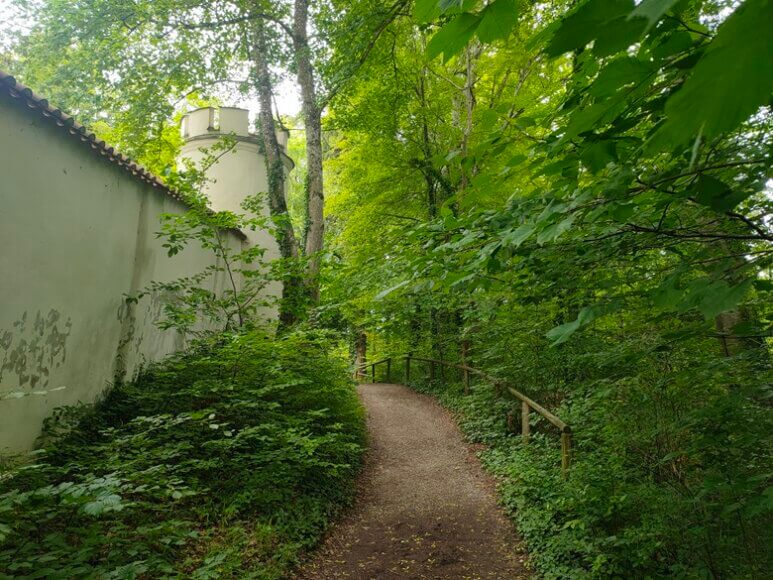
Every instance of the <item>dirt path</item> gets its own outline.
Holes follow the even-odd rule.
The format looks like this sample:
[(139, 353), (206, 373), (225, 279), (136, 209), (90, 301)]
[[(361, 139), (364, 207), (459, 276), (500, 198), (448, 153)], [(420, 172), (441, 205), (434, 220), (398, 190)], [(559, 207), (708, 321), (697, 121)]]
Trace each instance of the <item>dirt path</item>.
[(350, 515), (336, 527), (314, 558), (295, 577), (309, 580), (342, 578), (365, 579), (508, 579), (529, 577), (523, 568), (524, 553), (520, 550), (511, 525), (496, 505), (494, 485), (466, 444), (451, 416), (432, 399), (399, 385), (376, 384), (359, 386), (359, 392), (368, 413), (370, 449), (361, 483), (361, 493)]

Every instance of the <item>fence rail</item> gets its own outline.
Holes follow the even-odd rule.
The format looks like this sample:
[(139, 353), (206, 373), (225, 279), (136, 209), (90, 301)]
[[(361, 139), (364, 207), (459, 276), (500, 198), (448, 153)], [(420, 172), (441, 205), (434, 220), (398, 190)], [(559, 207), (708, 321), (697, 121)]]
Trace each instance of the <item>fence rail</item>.
[(530, 414), (534, 410), (560, 431), (561, 441), (561, 458), (562, 470), (565, 476), (570, 466), (571, 454), (572, 431), (569, 425), (535, 401), (514, 388), (505, 381), (492, 376), (485, 372), (466, 365), (435, 359), (419, 357), (408, 354), (401, 357), (389, 357), (373, 362), (363, 363), (355, 368), (355, 378), (361, 378), (367, 374), (363, 371), (370, 368), (371, 381), (376, 382), (376, 367), (380, 365), (386, 365), (386, 382), (391, 382), (393, 358), (405, 360), (405, 382), (409, 383), (411, 371), (411, 361), (423, 362), (429, 365), (429, 379), (434, 381), (437, 366), (462, 370), (465, 393), (469, 393), (470, 383), (470, 375), (476, 375), (491, 383), (496, 387), (503, 390), (521, 401), (521, 433), (524, 443), (528, 443), (530, 436)]
[(390, 382), (391, 378), (391, 366), (392, 356), (384, 359), (370, 363), (364, 363), (356, 367), (354, 373), (355, 378), (362, 377), (362, 371), (370, 367), (371, 369), (371, 376), (374, 383), (376, 382), (375, 377), (375, 369), (377, 365), (383, 364), (387, 364), (387, 382)]

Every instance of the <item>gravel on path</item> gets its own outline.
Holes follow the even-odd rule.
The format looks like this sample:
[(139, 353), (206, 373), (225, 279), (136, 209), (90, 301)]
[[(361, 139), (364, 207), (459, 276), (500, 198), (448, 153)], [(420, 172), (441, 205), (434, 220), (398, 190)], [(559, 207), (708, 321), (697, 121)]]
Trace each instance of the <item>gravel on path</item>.
[(530, 577), (524, 568), (526, 556), (510, 523), (497, 504), (494, 480), (482, 468), (469, 445), (465, 443), (452, 416), (433, 399), (398, 384), (366, 384), (357, 388), (367, 411), (370, 447), (361, 479), (358, 498), (347, 516), (335, 526), (320, 549), (297, 572), (296, 578), (305, 580), (352, 579), (509, 579)]

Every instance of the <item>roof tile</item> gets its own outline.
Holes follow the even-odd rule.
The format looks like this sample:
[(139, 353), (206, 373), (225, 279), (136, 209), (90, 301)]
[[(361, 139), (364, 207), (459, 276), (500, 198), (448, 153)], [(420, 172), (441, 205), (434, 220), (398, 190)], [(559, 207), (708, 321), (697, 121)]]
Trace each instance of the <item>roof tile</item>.
[(132, 175), (175, 198), (182, 201), (180, 195), (169, 188), (155, 175), (125, 156), (103, 141), (98, 139), (94, 133), (87, 132), (86, 128), (60, 109), (51, 106), (48, 100), (37, 95), (28, 87), (17, 82), (13, 76), (0, 71), (0, 89), (14, 98), (23, 99), (26, 106), (31, 109), (37, 109), (43, 118), (50, 119), (58, 126), (66, 129), (68, 133), (74, 136), (80, 141), (88, 143), (92, 149), (97, 151), (111, 162), (126, 170)]
[[(93, 150), (97, 151), (110, 162), (120, 167), (138, 179), (164, 192), (171, 197), (185, 203), (181, 195), (168, 187), (156, 176), (103, 141), (98, 139), (94, 133), (88, 133), (86, 128), (60, 109), (50, 105), (47, 99), (38, 96), (29, 88), (17, 82), (14, 77), (0, 70), (0, 91), (4, 91), (12, 97), (23, 99), (26, 106), (31, 109), (37, 109), (43, 118), (50, 119), (58, 126), (63, 128), (80, 141), (88, 143)], [(242, 239), (246, 239), (245, 235), (239, 228), (228, 228)]]

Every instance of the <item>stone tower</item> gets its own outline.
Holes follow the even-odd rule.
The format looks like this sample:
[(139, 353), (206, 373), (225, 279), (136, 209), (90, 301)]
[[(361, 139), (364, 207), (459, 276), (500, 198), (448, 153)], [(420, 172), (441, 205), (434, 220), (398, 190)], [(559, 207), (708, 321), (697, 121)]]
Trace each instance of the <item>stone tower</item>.
[[(183, 117), (181, 125), (182, 136), (185, 140), (180, 156), (198, 163), (204, 155), (200, 149), (212, 147), (223, 135), (233, 135), (237, 141), (233, 151), (225, 154), (208, 171), (209, 182), (204, 192), (211, 201), (211, 207), (217, 211), (227, 210), (236, 213), (245, 213), (240, 205), (246, 197), (268, 190), (267, 172), (264, 157), (259, 150), (258, 137), (249, 131), (249, 110), (231, 107), (206, 107), (191, 111)], [(263, 260), (268, 262), (280, 258), (279, 248), (272, 234), (264, 230), (244, 230), (248, 243), (265, 249)], [(289, 132), (281, 131), (276, 135), (284, 153), (285, 171), (289, 172), (293, 167), (293, 162), (286, 154)], [(269, 295), (278, 298), (281, 294), (281, 284), (273, 281), (266, 290)], [(272, 318), (276, 318), (276, 309), (265, 314)], [(263, 209), (265, 216), (270, 215), (266, 202)]]

